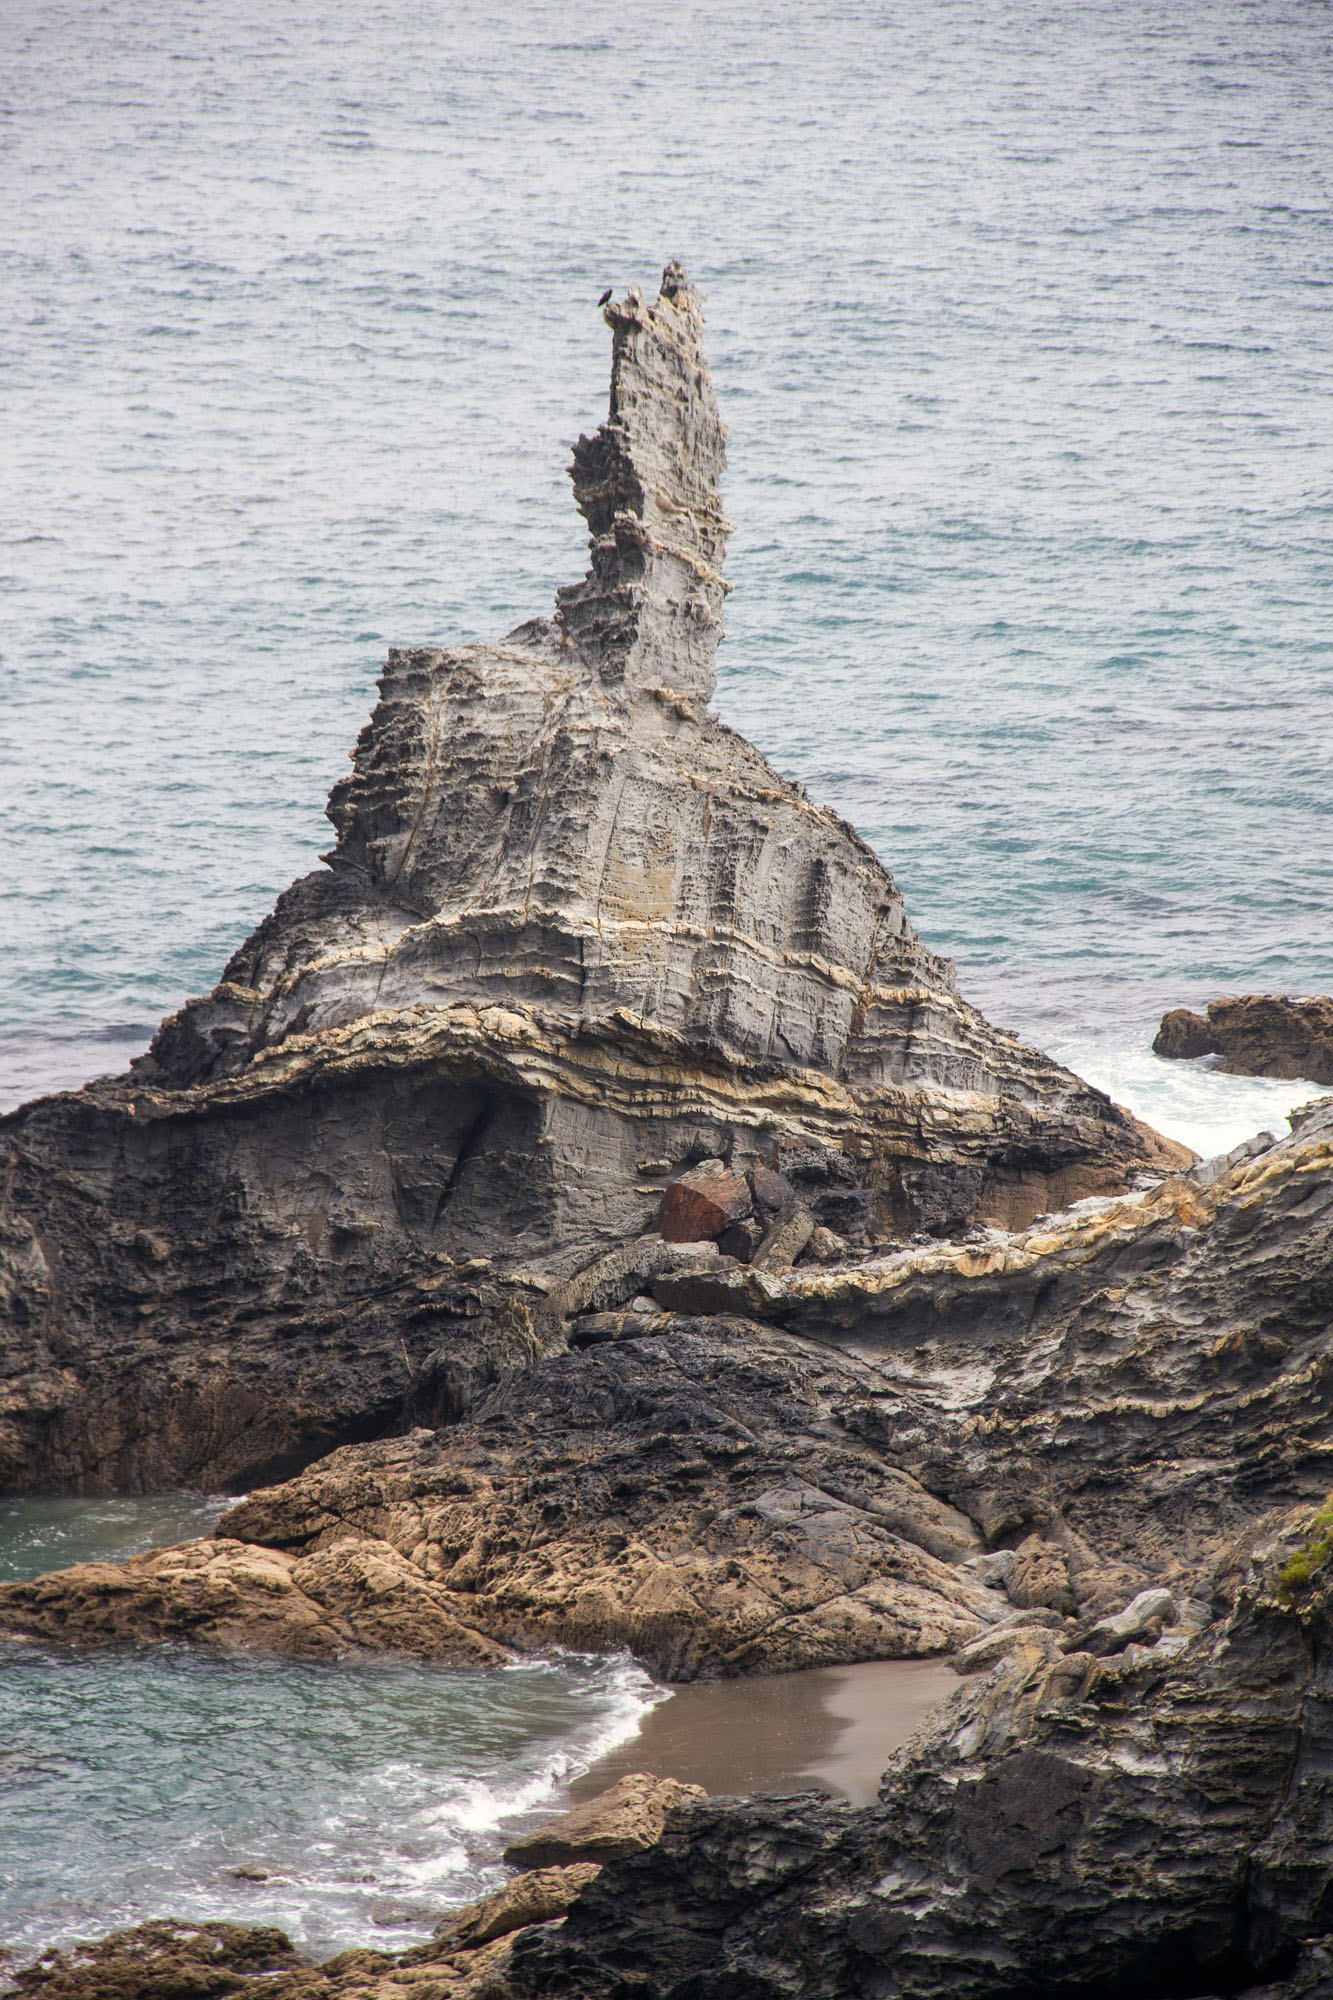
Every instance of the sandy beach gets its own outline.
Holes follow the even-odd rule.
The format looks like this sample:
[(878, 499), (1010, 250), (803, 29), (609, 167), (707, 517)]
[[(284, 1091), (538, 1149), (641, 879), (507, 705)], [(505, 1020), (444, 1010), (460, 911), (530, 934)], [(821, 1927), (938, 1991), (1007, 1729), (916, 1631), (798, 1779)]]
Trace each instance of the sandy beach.
[(698, 1783), (712, 1794), (741, 1794), (815, 1787), (860, 1806), (874, 1801), (889, 1754), (912, 1735), (928, 1712), (960, 1685), (948, 1663), (934, 1659), (870, 1662), (753, 1679), (687, 1684), (646, 1715), (637, 1736), (597, 1763), (570, 1787), (573, 1801), (591, 1798), (631, 1770)]

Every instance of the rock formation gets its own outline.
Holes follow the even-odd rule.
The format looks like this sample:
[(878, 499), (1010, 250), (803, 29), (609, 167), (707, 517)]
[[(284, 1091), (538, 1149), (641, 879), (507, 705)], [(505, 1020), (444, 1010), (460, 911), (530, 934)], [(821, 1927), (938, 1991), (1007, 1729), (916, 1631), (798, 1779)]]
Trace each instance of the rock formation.
[[(793, 1164), (841, 1215), (788, 1216), (779, 1262), (814, 1228), (864, 1244), (986, 1220), (1006, 1225), (1188, 1159), (1047, 1058), (991, 1027), (959, 997), (951, 967), (919, 943), (890, 877), (855, 834), (708, 712), (724, 594), (723, 431), (707, 374), (696, 298), (673, 265), (654, 304), (635, 291), (605, 313), (614, 334), (610, 416), (574, 449), (574, 492), (592, 535), (588, 577), (498, 645), (390, 652), (378, 705), (327, 808), (338, 838), (323, 867), (297, 882), (229, 963), (217, 988), (170, 1019), (127, 1075), (29, 1105), (0, 1122), (0, 1490), (245, 1486), (401, 1424), (405, 1406), (436, 1420), (459, 1415), (505, 1371), (563, 1347), (563, 1287), (599, 1255), (651, 1232), (668, 1179), (710, 1157), (734, 1175)], [(734, 1253), (759, 1242), (740, 1217)]]
[(1312, 2000), (1333, 1991), (1333, 1898), (1326, 1859), (1333, 1834), (1333, 1593), (1326, 1568), (1296, 1593), (1285, 1580), (1304, 1529), (1296, 1520), (1235, 1562), (1224, 1613), (1205, 1629), (1099, 1658), (1040, 1633), (935, 1715), (889, 1765), (878, 1808), (856, 1811), (808, 1796), (699, 1803), (674, 1812), (657, 1846), (605, 1868), (558, 1926), (529, 1930), (516, 1940), (508, 1973), (511, 1994), (579, 2000), (784, 2000), (795, 1994), (866, 2000), (994, 2000), (1235, 1995), (1261, 1987), (1263, 2000)]
[(628, 1647), (668, 1679), (951, 1652), (960, 1690), (897, 1755), (868, 1811), (812, 1797), (706, 1800), (636, 1779), (511, 1852), (524, 1871), (408, 1954), (349, 1953), (312, 1967), (273, 1931), (153, 1924), (15, 1974), (19, 1991), (58, 2000), (258, 1991), (283, 2000), (967, 2000), (1323, 2000), (1333, 1989), (1333, 1404), (1333, 1099), (1218, 1161), (1195, 1166), (1057, 1066), (986, 1025), (911, 931), (892, 883), (857, 839), (706, 713), (722, 600), (721, 431), (699, 348), (697, 303), (673, 266), (657, 302), (615, 306), (611, 417), (575, 450), (575, 488), (593, 534), (589, 578), (497, 648), (391, 656), (380, 705), (330, 806), (339, 843), (123, 1079), (30, 1106), (10, 1119), (1, 1245), (12, 1330), (3, 1418), (9, 1484), (97, 1486), (271, 1475), (202, 1541), (0, 1587), (0, 1634), (12, 1642), (183, 1642), (325, 1659), (369, 1649), (486, 1665), (526, 1646)]
[(458, 1424), (338, 1450), (300, 1475), (231, 1508), (211, 1540), (0, 1588), (0, 1634), (89, 1644), (177, 1639), (321, 1658), (382, 1647), (426, 1657), (484, 1661), (508, 1647), (630, 1648), (664, 1678), (685, 1679), (952, 1651), (985, 1639), (1000, 1653), (1042, 1613), (1094, 1622), (1153, 1586), (1189, 1597), (1231, 1543), (1274, 1513), (1323, 1498), (1333, 1464), (1329, 1302), (1333, 1294), (1333, 1102), (1299, 1116), (1291, 1135), (1216, 1175), (1204, 1169), (1133, 1198), (1095, 1200), (1019, 1234), (976, 1231), (972, 1241), (907, 1248), (879, 1261), (771, 1274), (739, 1267), (654, 1279), (659, 1296), (689, 1290), (690, 1308), (627, 1313), (619, 1330), (559, 1353), (506, 1376)]
[(1248, 995), (1209, 1003), (1206, 1018), (1183, 1008), (1165, 1014), (1152, 1045), (1155, 1054), (1172, 1058), (1193, 1058), (1216, 1053), (1226, 1058), (1219, 1067), (1232, 1074), (1307, 1081), (1314, 1084), (1333, 1085), (1333, 998), (1318, 996), (1300, 999), (1278, 996)]

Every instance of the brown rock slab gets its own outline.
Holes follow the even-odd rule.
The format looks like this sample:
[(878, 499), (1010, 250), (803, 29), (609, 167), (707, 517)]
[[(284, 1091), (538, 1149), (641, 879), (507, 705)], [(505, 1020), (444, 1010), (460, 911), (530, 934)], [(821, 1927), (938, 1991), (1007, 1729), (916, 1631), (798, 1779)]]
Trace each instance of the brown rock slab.
[(505, 1860), (521, 1867), (565, 1870), (573, 1863), (601, 1863), (649, 1848), (660, 1839), (668, 1812), (675, 1806), (706, 1795), (702, 1787), (644, 1773), (631, 1773), (603, 1792), (514, 1843), (505, 1850)]
[(775, 1220), (754, 1252), (751, 1263), (757, 1270), (778, 1271), (789, 1269), (810, 1242), (815, 1230), (814, 1218), (807, 1209), (798, 1204), (790, 1204)]
[(1221, 1053), (1225, 1073), (1333, 1085), (1333, 998), (1320, 995), (1300, 998), (1266, 995), (1246, 995), (1210, 1002), (1205, 1018), (1182, 1008), (1165, 1014), (1152, 1045), (1155, 1054), (1186, 1059), (1209, 1053)]
[(532, 1923), (546, 1922), (565, 1913), (581, 1890), (600, 1873), (601, 1861), (591, 1860), (527, 1869), (484, 1898), (445, 1919), (436, 1929), (436, 1939), (448, 1948), (472, 1950)]
[(714, 1239), (749, 1212), (752, 1201), (745, 1178), (729, 1172), (719, 1164), (705, 1164), (670, 1182), (664, 1192), (657, 1227), (664, 1241), (678, 1243)]

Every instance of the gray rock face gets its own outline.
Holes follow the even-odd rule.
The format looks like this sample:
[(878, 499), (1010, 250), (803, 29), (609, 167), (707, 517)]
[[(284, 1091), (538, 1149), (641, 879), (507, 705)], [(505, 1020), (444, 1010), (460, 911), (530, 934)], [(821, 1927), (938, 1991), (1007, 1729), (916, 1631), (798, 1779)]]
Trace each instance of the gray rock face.
[(1232, 1995), (1266, 1981), (1277, 1996), (1327, 1993), (1333, 1906), (1326, 1859), (1333, 1828), (1333, 1625), (1326, 1581), (1297, 1609), (1283, 1602), (1272, 1563), (1260, 1561), (1225, 1618), (1166, 1662), (1051, 1657), (1037, 1637), (944, 1706), (889, 1766), (878, 1809), (857, 1812), (806, 1797), (701, 1803), (673, 1812), (661, 1842), (644, 1854), (610, 1864), (556, 1930), (525, 1933), (509, 1971), (515, 1996), (562, 1995), (567, 2000), (731, 2000), (787, 2000), (793, 1993), (850, 2000), (1022, 2000), (1029, 1996)]
[(0, 1488), (248, 1484), (392, 1423), (428, 1378), (440, 1415), (554, 1338), (539, 1299), (607, 1249), (652, 1228), (665, 1178), (708, 1155), (740, 1171), (778, 1155), (837, 1162), (849, 1183), (814, 1218), (844, 1235), (1023, 1217), (1186, 1158), (1048, 1059), (994, 1030), (958, 996), (952, 969), (917, 940), (892, 881), (861, 840), (708, 713), (723, 598), (722, 427), (707, 374), (697, 299), (673, 266), (657, 298), (612, 306), (613, 368), (609, 419), (575, 448), (574, 490), (591, 529), (592, 569), (556, 608), (493, 646), (391, 652), (375, 712), (327, 808), (338, 838), (321, 869), (297, 882), (229, 963), (217, 988), (167, 1021), (130, 1075), (28, 1106), (0, 1123), (6, 1201), (0, 1284)]

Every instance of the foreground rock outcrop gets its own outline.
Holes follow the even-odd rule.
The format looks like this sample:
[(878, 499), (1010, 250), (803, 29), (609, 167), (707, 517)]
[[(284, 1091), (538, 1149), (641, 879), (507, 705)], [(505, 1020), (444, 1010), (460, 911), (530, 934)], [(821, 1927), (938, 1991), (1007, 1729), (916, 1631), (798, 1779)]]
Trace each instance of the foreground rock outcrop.
[(1188, 1596), (1231, 1541), (1279, 1510), (1321, 1498), (1333, 1481), (1333, 1102), (1298, 1116), (1292, 1135), (1217, 1174), (1201, 1170), (1136, 1197), (1090, 1202), (1019, 1234), (977, 1231), (969, 1243), (916, 1245), (881, 1260), (773, 1274), (715, 1260), (687, 1278), (666, 1270), (653, 1281), (659, 1296), (690, 1292), (692, 1309), (586, 1315), (603, 1336), (506, 1376), (462, 1422), (342, 1450), (229, 1510), (212, 1540), (0, 1588), (0, 1633), (47, 1642), (140, 1643), (169, 1638), (323, 1658), (383, 1647), (424, 1657), (484, 1660), (509, 1647), (629, 1648), (664, 1678), (683, 1679), (955, 1651), (1040, 1612), (1095, 1620), (1152, 1585)]
[(1333, 1897), (1327, 1861), (1333, 1833), (1333, 1605), (1326, 1567), (1295, 1596), (1284, 1579), (1307, 1527), (1297, 1518), (1212, 1576), (1220, 1615), (1193, 1638), (1100, 1658), (1033, 1642), (934, 1716), (889, 1767), (878, 1807), (860, 1812), (808, 1797), (699, 1803), (673, 1813), (660, 1844), (604, 1870), (557, 1928), (528, 1931), (517, 1941), (509, 1973), (513, 1993), (577, 2000), (699, 2000), (824, 1995), (846, 2000), (1019, 2000), (1019, 1996), (1182, 1996), (1262, 1990), (1269, 2000), (1333, 1991)]
[(1225, 1057), (1220, 1068), (1232, 1074), (1305, 1081), (1333, 1086), (1333, 998), (1322, 996), (1297, 999), (1282, 996), (1248, 995), (1209, 1003), (1205, 1017), (1183, 1008), (1165, 1014), (1151, 1047), (1158, 1056), (1187, 1059), (1216, 1054)]
[(298, 881), (232, 959), (215, 990), (169, 1019), (128, 1075), (26, 1106), (0, 1123), (0, 1490), (245, 1486), (395, 1425), (423, 1370), (447, 1381), (441, 1411), (560, 1342), (560, 1315), (542, 1302), (598, 1253), (652, 1227), (669, 1176), (708, 1156), (739, 1170), (792, 1156), (830, 1160), (858, 1199), (843, 1202), (858, 1241), (961, 1227), (979, 1217), (1007, 1224), (1188, 1159), (1068, 1072), (989, 1024), (959, 996), (951, 966), (921, 945), (890, 877), (862, 841), (708, 712), (724, 595), (723, 429), (709, 382), (696, 297), (673, 265), (654, 304), (635, 291), (605, 313), (614, 337), (610, 417), (574, 454), (574, 492), (592, 534), (588, 577), (497, 645), (391, 652), (376, 710), (327, 806), (338, 837), (322, 868)]
[[(1196, 1620), (1143, 1645), (1120, 1633), (1108, 1650), (1034, 1626), (988, 1674), (972, 1678), (892, 1760), (876, 1806), (858, 1811), (808, 1793), (746, 1800), (660, 1796), (641, 1778), (623, 1786), (547, 1831), (558, 1863), (529, 1870), (441, 1926), (434, 1941), (395, 1957), (351, 1951), (318, 1968), (298, 1959), (280, 1933), (156, 1924), (47, 1960), (16, 1977), (19, 1991), (53, 2000), (176, 2000), (186, 1994), (268, 1993), (283, 2000), (703, 2000), (1047, 2000), (1322, 2000), (1333, 1988), (1333, 1593), (1329, 1523), (1299, 1509), (1213, 1565)], [(574, 1860), (590, 1827), (608, 1858)]]

